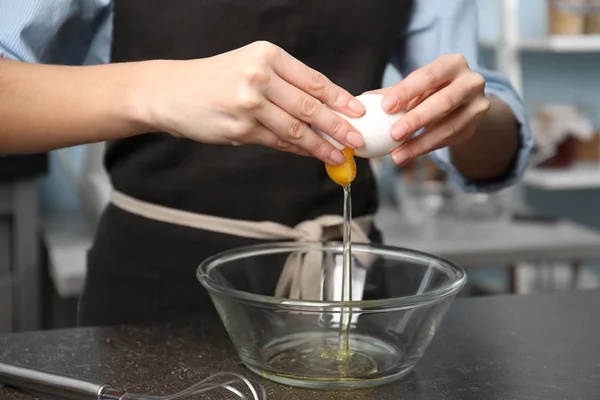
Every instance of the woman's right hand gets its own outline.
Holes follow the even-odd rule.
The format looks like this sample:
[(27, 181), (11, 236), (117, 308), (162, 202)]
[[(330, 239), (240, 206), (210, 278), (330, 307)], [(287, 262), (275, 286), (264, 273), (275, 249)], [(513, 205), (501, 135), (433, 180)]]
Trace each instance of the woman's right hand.
[(146, 72), (141, 75), (140, 82), (144, 90), (139, 91), (141, 104), (148, 105), (142, 111), (151, 128), (205, 143), (226, 144), (258, 144), (302, 155), (311, 155), (327, 163), (335, 165), (341, 164), (345, 159), (344, 155), (331, 144), (313, 131), (307, 124), (316, 127), (347, 147), (357, 148), (363, 145), (363, 138), (352, 125), (331, 110), (335, 110), (350, 117), (358, 117), (364, 114), (365, 107), (349, 93), (333, 83), (322, 74), (308, 67), (278, 47), (268, 42), (256, 42), (244, 47), (209, 58), (185, 61), (151, 61)]

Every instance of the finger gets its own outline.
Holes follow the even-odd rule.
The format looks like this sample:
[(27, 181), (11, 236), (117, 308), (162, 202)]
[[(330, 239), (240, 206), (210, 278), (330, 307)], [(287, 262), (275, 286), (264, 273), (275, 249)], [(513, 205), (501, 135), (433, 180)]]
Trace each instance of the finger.
[(469, 82), (469, 77), (465, 76), (464, 78), (459, 78), (450, 84), (430, 96), (417, 106), (401, 117), (391, 128), (391, 135), (395, 140), (400, 141), (409, 137), (419, 130), (435, 122), (444, 118), (453, 112), (467, 100), (475, 95), (472, 92)]
[(422, 155), (446, 146), (452, 140), (456, 140), (465, 128), (489, 109), (489, 101), (483, 97), (481, 101), (474, 101), (460, 108), (456, 113), (444, 120), (440, 121), (428, 128), (418, 136), (405, 142), (392, 152), (392, 159), (397, 165), (402, 165), (411, 160)]
[(293, 116), (302, 121), (310, 124), (333, 138), (342, 145), (355, 149), (364, 145), (364, 141), (357, 129), (348, 122), (318, 100), (283, 80), (277, 78), (272, 81), (267, 90), (266, 95), (268, 99)]
[(272, 148), (281, 151), (288, 152), (303, 156), (307, 156), (311, 155), (297, 146), (285, 141), (262, 125), (259, 125), (253, 129), (251, 134), (247, 136), (245, 142), (231, 141), (232, 146), (239, 146), (247, 144), (256, 144)]
[(325, 139), (320, 136), (303, 122), (297, 119), (272, 103), (268, 102), (257, 111), (257, 120), (269, 130), (279, 137), (283, 142), (287, 142), (299, 147), (301, 150), (305, 151), (324, 162), (333, 165), (341, 165), (345, 160), (344, 154)]
[(274, 148), (277, 150), (297, 155), (305, 157), (311, 157), (313, 156), (309, 153), (294, 145), (290, 145), (289, 147), (278, 148), (276, 147), (268, 146)]
[(461, 142), (471, 137), (474, 131), (473, 127), (477, 126), (476, 125), (474, 120), (465, 126), (461, 131), (454, 136), (448, 138), (439, 143), (435, 150), (453, 145)]
[(423, 94), (416, 98), (410, 101), (405, 108), (405, 111), (409, 111), (411, 110), (428, 98), (438, 90), (436, 89), (432, 89)]
[(270, 147), (280, 151), (291, 153), (302, 156), (312, 156), (311, 154), (297, 146), (290, 143), (282, 140), (275, 134), (271, 133), (271, 136), (274, 140), (267, 145)]
[(274, 72), (288, 83), (298, 88), (316, 98), (333, 109), (342, 113), (350, 117), (361, 117), (366, 111), (364, 105), (347, 91), (332, 82), (323, 74), (309, 67), (287, 53), (281, 49), (281, 57), (277, 57), (273, 65)]
[(430, 90), (441, 87), (450, 82), (463, 69), (468, 66), (466, 60), (461, 55), (446, 55), (440, 57), (433, 62), (413, 72), (395, 86), (393, 90), (382, 100), (382, 105), (385, 111), (389, 113), (394, 113), (399, 111), (403, 108), (413, 99)]

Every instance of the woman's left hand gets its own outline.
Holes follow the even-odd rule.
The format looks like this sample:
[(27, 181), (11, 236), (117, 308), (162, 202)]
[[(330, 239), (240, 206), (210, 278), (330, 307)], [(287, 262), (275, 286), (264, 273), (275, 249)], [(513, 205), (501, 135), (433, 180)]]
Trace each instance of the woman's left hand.
[[(479, 118), (490, 109), (490, 102), (484, 91), (485, 81), (481, 75), (472, 71), (464, 57), (457, 54), (442, 55), (431, 63), (413, 72), (396, 85), (369, 93), (384, 94), (382, 106), (387, 113), (394, 113), (403, 109), (407, 112), (392, 126), (391, 135), (397, 141), (407, 140), (392, 152), (392, 158), (396, 164), (401, 165), (419, 156), (444, 147), (457, 144), (470, 139), (475, 132)], [(422, 128), (426, 128), (421, 134), (411, 139), (411, 136)]]

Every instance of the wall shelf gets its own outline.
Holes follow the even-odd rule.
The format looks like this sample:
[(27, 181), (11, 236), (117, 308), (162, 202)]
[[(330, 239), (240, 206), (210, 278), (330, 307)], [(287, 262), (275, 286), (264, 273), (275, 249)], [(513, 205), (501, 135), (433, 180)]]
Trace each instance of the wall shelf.
[(540, 168), (534, 168), (527, 171), (524, 176), (523, 181), (528, 186), (546, 190), (571, 190), (600, 188), (600, 165), (596, 164), (579, 164), (571, 167), (562, 169)]
[[(593, 53), (600, 52), (600, 35), (555, 35), (543, 38), (523, 38), (518, 40), (516, 47), (519, 51), (526, 52), (540, 52), (563, 53)], [(480, 44), (484, 49), (494, 50), (498, 45), (498, 41), (493, 39), (481, 39)]]

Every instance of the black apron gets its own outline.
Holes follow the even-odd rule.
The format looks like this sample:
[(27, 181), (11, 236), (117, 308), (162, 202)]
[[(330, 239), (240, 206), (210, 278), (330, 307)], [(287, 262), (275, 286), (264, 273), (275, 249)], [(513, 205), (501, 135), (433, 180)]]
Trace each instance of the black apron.
[[(208, 57), (238, 48), (258, 40), (264, 40), (274, 43), (355, 95), (381, 87), (383, 72), (392, 55), (402, 57), (402, 32), (410, 20), (412, 0), (170, 0), (115, 0), (115, 11), (112, 56), (113, 63), (154, 59), (188, 59)], [(232, 146), (199, 144), (163, 133), (152, 133), (108, 143), (105, 162), (115, 189), (140, 200), (181, 210), (236, 219), (277, 222), (289, 226), (327, 214), (341, 214), (343, 195), (341, 188), (327, 177), (323, 163), (316, 159), (298, 156), (259, 146)], [(215, 312), (206, 292), (194, 277), (200, 261), (217, 252), (260, 242), (256, 240), (232, 236), (145, 219), (109, 205), (102, 216), (88, 260), (87, 280), (80, 304), (80, 324), (88, 325), (149, 322), (179, 317), (195, 312)], [(358, 217), (375, 213), (378, 207), (376, 184), (367, 159), (357, 159), (358, 174), (353, 184), (353, 214)], [(373, 230), (371, 240), (380, 241), (379, 232)]]

